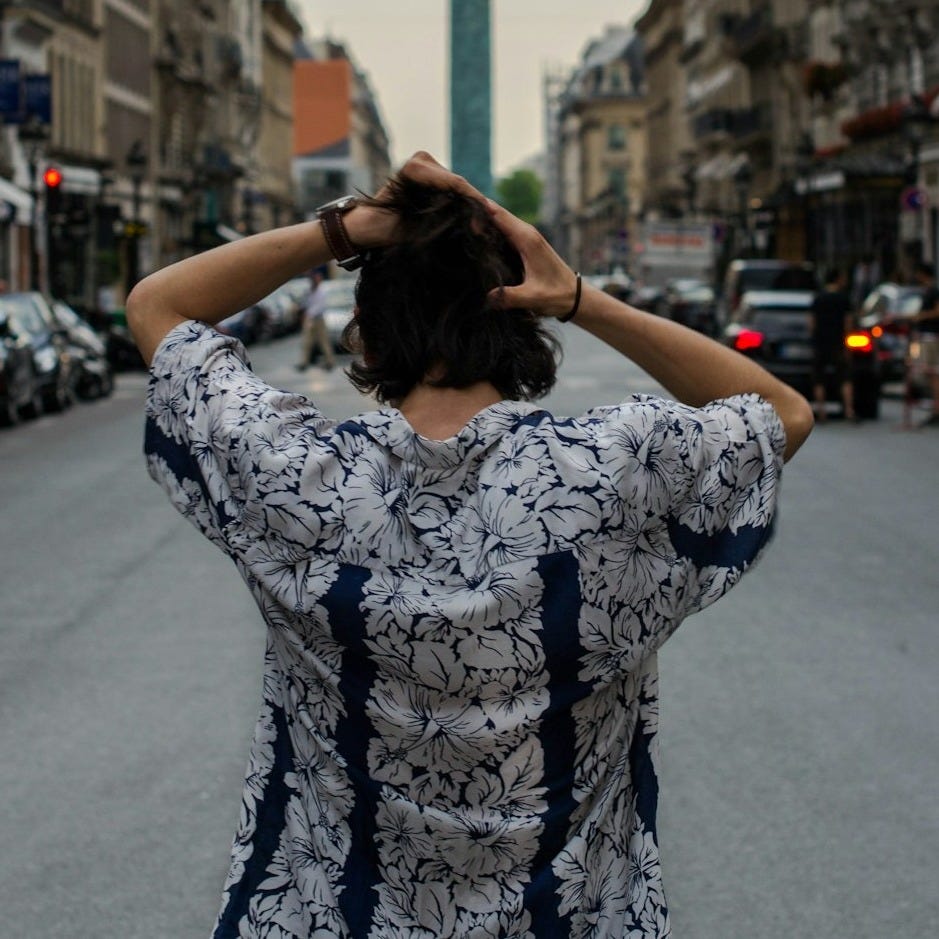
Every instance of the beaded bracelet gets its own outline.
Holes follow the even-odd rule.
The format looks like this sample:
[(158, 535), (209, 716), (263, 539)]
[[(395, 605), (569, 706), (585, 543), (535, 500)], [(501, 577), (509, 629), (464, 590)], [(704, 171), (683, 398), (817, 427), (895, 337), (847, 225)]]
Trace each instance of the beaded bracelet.
[(560, 322), (565, 323), (571, 320), (577, 312), (580, 303), (582, 287), (582, 278), (580, 272), (575, 272), (576, 280), (575, 298), (571, 310), (566, 314), (558, 318)]

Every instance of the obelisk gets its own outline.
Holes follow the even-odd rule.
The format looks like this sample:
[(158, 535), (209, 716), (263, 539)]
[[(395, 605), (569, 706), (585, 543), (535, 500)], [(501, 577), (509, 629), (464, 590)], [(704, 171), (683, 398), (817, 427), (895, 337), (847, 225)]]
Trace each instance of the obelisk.
[(487, 195), (492, 195), (491, 142), (491, 29), (490, 0), (450, 0), (450, 163), (454, 171), (467, 178), (474, 186)]

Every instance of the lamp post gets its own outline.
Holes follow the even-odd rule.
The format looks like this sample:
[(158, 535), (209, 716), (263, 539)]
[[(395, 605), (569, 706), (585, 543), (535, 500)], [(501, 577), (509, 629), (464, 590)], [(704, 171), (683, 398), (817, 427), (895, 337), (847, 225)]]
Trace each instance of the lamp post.
[(128, 295), (139, 279), (139, 257), (140, 237), (142, 225), (141, 218), (141, 189), (145, 177), (148, 160), (146, 152), (142, 141), (138, 139), (133, 144), (127, 154), (125, 160), (133, 188), (133, 211), (131, 244), (128, 261), (127, 282), (126, 288)]
[(23, 149), (29, 171), (30, 185), (30, 193), (32, 197), (30, 252), (30, 285), (32, 290), (40, 290), (40, 281), (38, 239), (39, 223), (38, 202), (39, 198), (38, 183), (38, 168), (49, 136), (47, 126), (40, 122), (36, 115), (30, 115), (26, 121), (19, 127), (18, 136)]
[(738, 200), (740, 219), (742, 248), (746, 251), (750, 250), (749, 203), (749, 195), (753, 177), (753, 171), (748, 157), (740, 163), (734, 172), (733, 178)]

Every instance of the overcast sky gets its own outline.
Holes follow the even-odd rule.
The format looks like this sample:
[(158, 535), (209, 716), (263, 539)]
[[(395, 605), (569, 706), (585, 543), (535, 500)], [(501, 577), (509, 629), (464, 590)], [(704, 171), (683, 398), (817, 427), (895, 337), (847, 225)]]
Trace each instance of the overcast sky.
[[(449, 159), (448, 100), (448, 36), (449, 0), (299, 0), (298, 5), (310, 36), (328, 35), (343, 41), (372, 84), (391, 139), (393, 160), (396, 165), (417, 149), (426, 149), (445, 160)], [(574, 67), (588, 40), (601, 35), (606, 24), (631, 25), (648, 6), (648, 0), (493, 0), (493, 172), (499, 177), (544, 148), (542, 76), (546, 66)]]

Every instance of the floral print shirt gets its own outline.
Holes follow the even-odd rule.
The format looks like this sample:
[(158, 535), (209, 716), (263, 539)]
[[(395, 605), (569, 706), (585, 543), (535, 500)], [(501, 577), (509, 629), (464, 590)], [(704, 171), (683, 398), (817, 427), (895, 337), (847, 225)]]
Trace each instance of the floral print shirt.
[(782, 426), (772, 406), (755, 396), (734, 397), (695, 409), (645, 395), (571, 419), (555, 417), (534, 404), (503, 401), (479, 413), (455, 436), (441, 442), (417, 436), (399, 411), (387, 407), (340, 422), (327, 420), (307, 398), (270, 387), (252, 372), (239, 343), (193, 321), (171, 330), (152, 361), (145, 446), (149, 470), (178, 510), (235, 561), (268, 627), (263, 701), (251, 750), (240, 819), (215, 937), (412, 939), (586, 937), (661, 938), (670, 934), (656, 836), (657, 650), (687, 615), (715, 601), (739, 579), (771, 535), (784, 445)]

